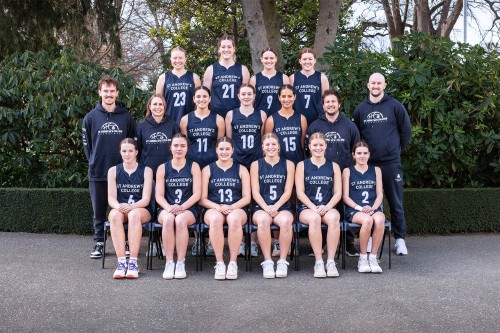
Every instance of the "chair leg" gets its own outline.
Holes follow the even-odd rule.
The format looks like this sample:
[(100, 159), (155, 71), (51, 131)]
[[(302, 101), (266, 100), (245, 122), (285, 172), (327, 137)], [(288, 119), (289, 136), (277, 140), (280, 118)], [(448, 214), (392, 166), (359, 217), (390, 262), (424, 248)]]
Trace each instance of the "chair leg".
[(342, 233), (342, 269), (346, 270), (345, 269), (346, 265), (345, 255), (346, 257), (346, 245), (347, 229), (347, 225), (345, 222), (344, 227)]
[(295, 254), (295, 270), (298, 271), (300, 270), (299, 259), (299, 231), (298, 229), (295, 233), (295, 246), (294, 251), (296, 251)]
[(389, 264), (389, 268), (390, 270), (392, 266), (391, 261), (391, 255), (392, 251), (391, 246), (391, 229), (389, 229), (388, 236), (388, 248)]
[(105, 226), (104, 233), (104, 240), (103, 245), (102, 262), (102, 269), (104, 269), (105, 263), (106, 246), (107, 237), (107, 233), (108, 231), (106, 227)]

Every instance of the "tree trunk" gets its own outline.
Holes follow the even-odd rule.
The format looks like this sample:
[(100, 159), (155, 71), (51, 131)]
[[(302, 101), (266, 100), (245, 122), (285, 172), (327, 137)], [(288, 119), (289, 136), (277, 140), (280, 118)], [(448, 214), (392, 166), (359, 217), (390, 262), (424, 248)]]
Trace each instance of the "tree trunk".
[[(341, 5), (340, 0), (319, 0), (319, 12), (315, 35), (314, 49), (316, 52), (318, 58), (322, 57), (325, 51), (327, 46), (333, 44), (335, 40), (338, 28)], [(324, 71), (328, 69), (330, 65), (318, 63), (315, 67), (319, 70)]]
[(445, 3), (448, 3), (448, 8), (445, 15), (444, 10), (441, 14), (441, 19), (437, 31), (440, 37), (444, 37), (449, 38), (450, 34), (458, 19), (460, 15), (463, 8), (463, 0), (458, 0), (455, 5), (451, 13), (449, 13), (449, 3), (452, 0), (446, 0)]
[(432, 26), (431, 17), (428, 0), (415, 0), (416, 11), (417, 19), (417, 32), (423, 32), (430, 35), (434, 34), (434, 30)]

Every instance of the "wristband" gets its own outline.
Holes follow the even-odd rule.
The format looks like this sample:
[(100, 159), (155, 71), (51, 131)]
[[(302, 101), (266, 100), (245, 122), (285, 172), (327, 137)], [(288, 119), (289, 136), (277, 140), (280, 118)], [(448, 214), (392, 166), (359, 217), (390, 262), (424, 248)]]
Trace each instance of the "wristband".
[(362, 207), (359, 205), (357, 205), (353, 208), (358, 211), (362, 211)]

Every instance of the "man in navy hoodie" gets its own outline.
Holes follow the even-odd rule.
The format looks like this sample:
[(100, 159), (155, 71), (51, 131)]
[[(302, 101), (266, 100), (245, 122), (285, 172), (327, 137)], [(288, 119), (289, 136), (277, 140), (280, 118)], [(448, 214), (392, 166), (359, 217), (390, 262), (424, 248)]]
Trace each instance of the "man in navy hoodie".
[(84, 151), (89, 164), (88, 172), (89, 182), (89, 189), (94, 213), (93, 220), (95, 246), (89, 257), (96, 259), (102, 258), (104, 235), (104, 225), (108, 205), (107, 194), (107, 173), (109, 168), (122, 162), (119, 150), (119, 143), (123, 138), (134, 138), (134, 120), (122, 102), (116, 100), (119, 92), (118, 81), (106, 75), (98, 82), (100, 101), (84, 118), (82, 131)]
[[(329, 89), (323, 93), (323, 113), (311, 124), (306, 133), (306, 143), (311, 135), (316, 132), (320, 132), (324, 134), (327, 142), (327, 146), (325, 156), (328, 160), (332, 161), (338, 164), (341, 170), (352, 165), (352, 148), (360, 139), (359, 131), (354, 123), (339, 112), (340, 104), (340, 96), (337, 90)], [(359, 253), (354, 244), (354, 235), (351, 231), (347, 233), (346, 252), (350, 256), (359, 256)], [(343, 213), (343, 204), (341, 201), (336, 209)]]
[(394, 235), (396, 240), (395, 249), (397, 255), (404, 255), (408, 253), (405, 242), (406, 228), (403, 205), (403, 173), (400, 154), (409, 142), (412, 132), (409, 116), (404, 106), (392, 97), (383, 93), (386, 86), (385, 77), (379, 73), (375, 73), (370, 76), (368, 84), (369, 96), (354, 110), (353, 120), (359, 129), (362, 139), (366, 141), (370, 149), (370, 163), (381, 168), (382, 173), (384, 193), (389, 204)]

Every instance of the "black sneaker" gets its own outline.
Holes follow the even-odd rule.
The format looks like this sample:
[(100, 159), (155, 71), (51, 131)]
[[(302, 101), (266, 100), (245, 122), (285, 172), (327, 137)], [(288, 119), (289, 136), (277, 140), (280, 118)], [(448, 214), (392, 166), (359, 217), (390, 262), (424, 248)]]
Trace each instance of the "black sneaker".
[(94, 247), (94, 250), (91, 252), (90, 257), (90, 258), (94, 259), (98, 259), (102, 258), (103, 254), (103, 246), (104, 246), (103, 242), (97, 242)]
[(346, 246), (346, 252), (347, 256), (352, 257), (359, 257), (359, 251), (357, 248), (354, 244), (355, 243), (347, 243)]
[(130, 257), (129, 244), (128, 240), (127, 242), (126, 240), (125, 247), (125, 253), (127, 260)]

